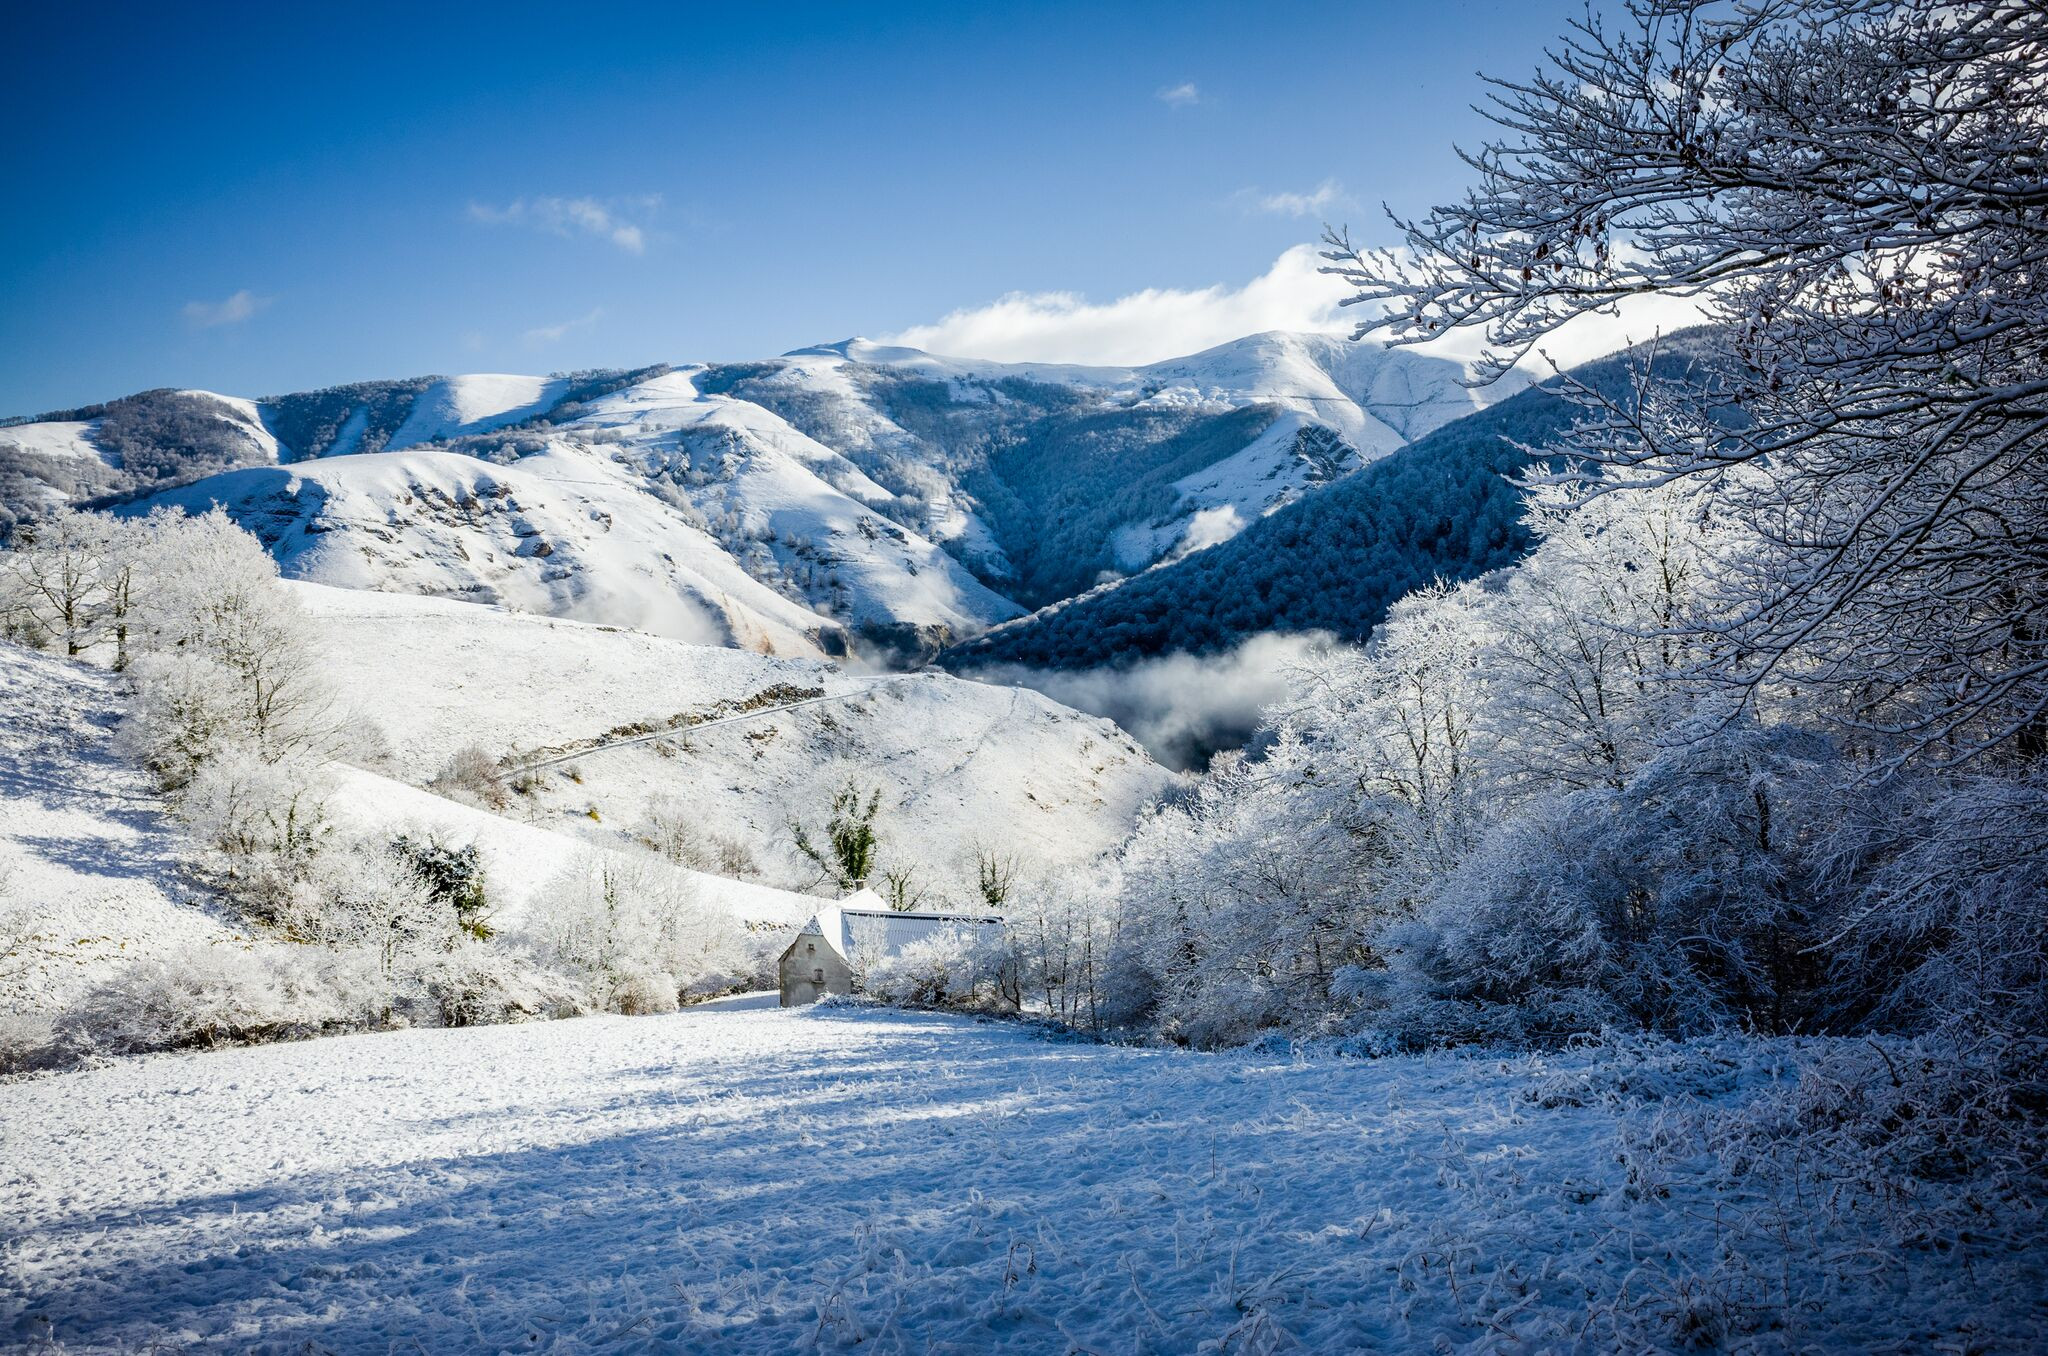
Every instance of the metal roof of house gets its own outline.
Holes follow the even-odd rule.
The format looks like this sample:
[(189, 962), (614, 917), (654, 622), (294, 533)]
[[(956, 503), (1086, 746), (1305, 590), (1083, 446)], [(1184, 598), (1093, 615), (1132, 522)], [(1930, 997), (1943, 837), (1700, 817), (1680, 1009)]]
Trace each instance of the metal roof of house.
[(912, 942), (949, 928), (999, 926), (1003, 919), (991, 914), (891, 910), (874, 891), (864, 888), (840, 900), (822, 905), (799, 934), (819, 934), (845, 962), (852, 964), (856, 951), (866, 952), (868, 961), (894, 954)]

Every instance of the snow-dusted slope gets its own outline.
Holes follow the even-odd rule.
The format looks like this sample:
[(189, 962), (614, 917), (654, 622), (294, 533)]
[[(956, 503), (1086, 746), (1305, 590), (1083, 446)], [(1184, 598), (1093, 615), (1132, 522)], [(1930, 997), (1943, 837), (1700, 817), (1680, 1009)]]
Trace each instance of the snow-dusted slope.
[[(340, 766), (328, 811), (333, 822), (344, 830), (377, 839), (400, 833), (429, 838), (451, 847), (476, 846), (484, 866), (491, 904), (490, 925), (502, 931), (526, 926), (547, 910), (549, 888), (594, 847), (617, 847), (610, 837), (585, 821), (554, 829), (497, 815), (361, 769)], [(750, 925), (799, 926), (816, 910), (818, 899), (760, 884), (674, 867), (692, 885), (700, 898)], [(649, 862), (647, 870), (671, 869)]]
[(170, 504), (196, 513), (218, 503), (269, 546), (287, 576), (356, 589), (459, 597), (551, 615), (581, 617), (706, 643), (812, 655), (838, 649), (835, 623), (765, 585), (742, 569), (689, 515), (649, 494), (610, 459), (569, 443), (506, 467), (441, 451), (334, 457), (287, 467), (229, 472), (140, 502), (132, 512)]
[(221, 421), (232, 434), (245, 442), (248, 451), (239, 459), (253, 463), (274, 463), (284, 459), (281, 446), (269, 427), (259, 403), (248, 399), (195, 389), (175, 393), (203, 403), (217, 405), (226, 411)]
[(503, 374), (472, 374), (439, 380), (417, 396), (410, 415), (389, 438), (386, 449), (396, 451), (440, 440), (490, 431), (528, 420), (548, 410), (559, 401), (568, 384), (565, 379)]
[(895, 496), (843, 455), (812, 439), (757, 404), (698, 391), (690, 372), (674, 372), (593, 402), (584, 416), (562, 427), (562, 437), (610, 449), (614, 459), (685, 496), (742, 563), (867, 635), (885, 641), (901, 630), (910, 644), (974, 634), (992, 623), (1020, 615), (1022, 610), (984, 585), (930, 541), (886, 517)]
[(1369, 461), (1440, 426), (1515, 393), (1529, 383), (1520, 373), (1480, 389), (1463, 384), (1472, 376), (1465, 364), (1407, 349), (1390, 349), (1373, 342), (1359, 343), (1328, 335), (1273, 331), (1255, 334), (1185, 358), (1169, 360), (1139, 369), (1135, 379), (1165, 395), (1178, 392), (1227, 401), (1259, 400), (1275, 403), (1334, 429)]
[(315, 618), (331, 669), (351, 700), (388, 735), (400, 779), (424, 784), (463, 746), (474, 744), (493, 754), (576, 747), (620, 728), (653, 729), (676, 717), (778, 702), (821, 690), (853, 698), (593, 755), (545, 770), (523, 804), (539, 825), (634, 832), (657, 802), (680, 808), (703, 832), (727, 834), (751, 846), (771, 876), (797, 879), (786, 832), (791, 816), (821, 823), (832, 792), (849, 780), (883, 789), (883, 866), (916, 864), (933, 883), (970, 877), (973, 850), (983, 845), (1047, 863), (1085, 861), (1119, 841), (1135, 816), (1175, 782), (1114, 724), (1057, 705), (1036, 693), (928, 675), (854, 677), (823, 663), (686, 644), (646, 634), (510, 613), (462, 603), (300, 585), (292, 589)]
[(12, 449), (35, 455), (67, 459), (101, 460), (103, 455), (91, 439), (99, 421), (78, 421), (63, 420), (0, 427), (0, 449)]
[(107, 975), (109, 969), (155, 948), (231, 940), (238, 930), (183, 887), (177, 867), (190, 848), (182, 832), (165, 816), (150, 779), (115, 748), (113, 734), (123, 704), (119, 683), (112, 675), (0, 642), (0, 1015), (51, 1010)]

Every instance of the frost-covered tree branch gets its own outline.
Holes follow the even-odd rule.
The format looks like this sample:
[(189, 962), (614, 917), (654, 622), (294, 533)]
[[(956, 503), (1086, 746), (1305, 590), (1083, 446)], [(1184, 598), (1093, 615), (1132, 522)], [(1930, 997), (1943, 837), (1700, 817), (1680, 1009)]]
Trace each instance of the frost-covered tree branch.
[(1416, 344), (1462, 326), (1481, 328), (1492, 345), (1482, 375), (1505, 372), (1569, 320), (1647, 292), (1699, 298), (1719, 324), (1725, 361), (1640, 408), (1603, 403), (1574, 441), (1609, 490), (1708, 476), (1754, 544), (1724, 564), (1712, 670), (1743, 698), (1785, 677), (1828, 689), (1845, 724), (1952, 763), (1988, 755), (2037, 761), (2048, 749), (2048, 385), (2040, 366), (2048, 300), (2048, 10), (2023, 0), (1752, 0), (1635, 0), (1613, 24), (1589, 12), (1528, 79), (1496, 81), (1488, 112), (1503, 135), (1466, 157), (1478, 180), (1465, 199), (1399, 225), (1401, 250), (1368, 252), (1333, 233), (1326, 258), (1373, 313), (1358, 330)]

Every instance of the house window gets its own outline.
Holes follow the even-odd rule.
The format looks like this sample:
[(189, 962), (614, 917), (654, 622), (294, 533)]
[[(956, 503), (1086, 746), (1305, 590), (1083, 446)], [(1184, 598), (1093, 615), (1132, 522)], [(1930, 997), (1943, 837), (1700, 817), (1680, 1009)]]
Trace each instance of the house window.
[(822, 968), (814, 969), (814, 982), (821, 983), (825, 980)]
[(815, 949), (814, 944), (806, 944), (806, 954), (815, 954)]

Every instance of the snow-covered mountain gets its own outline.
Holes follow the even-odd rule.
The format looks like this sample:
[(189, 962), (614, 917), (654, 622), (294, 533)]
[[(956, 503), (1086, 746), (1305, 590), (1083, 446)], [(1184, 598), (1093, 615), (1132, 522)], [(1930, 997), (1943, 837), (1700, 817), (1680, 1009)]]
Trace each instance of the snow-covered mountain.
[(217, 502), (271, 544), (288, 576), (350, 587), (456, 597), (779, 654), (913, 661), (1097, 584), (1224, 541), (1256, 520), (1510, 390), (1468, 388), (1458, 362), (1313, 335), (1266, 333), (1150, 367), (1110, 368), (962, 361), (855, 339), (758, 362), (539, 377), (492, 374), (361, 384), (255, 401), (197, 391), (156, 391), (0, 429), (0, 529), (62, 501), (198, 508)]
[[(1411, 443), (1322, 490), (1270, 511), (1229, 541), (1070, 598), (984, 632), (945, 653), (938, 662), (955, 671), (1082, 670), (1113, 664), (1131, 655), (1211, 654), (1229, 650), (1255, 635), (1275, 632), (1322, 633), (1350, 643), (1366, 640), (1394, 601), (1437, 580), (1467, 580), (1514, 563), (1531, 545), (1517, 480), (1584, 412), (1549, 382), (1433, 428)], [(1579, 366), (1572, 378), (1618, 402), (1629, 399), (1639, 373), (1636, 358), (1621, 354)], [(1654, 370), (1675, 375), (1706, 353), (1697, 332), (1663, 339)]]

